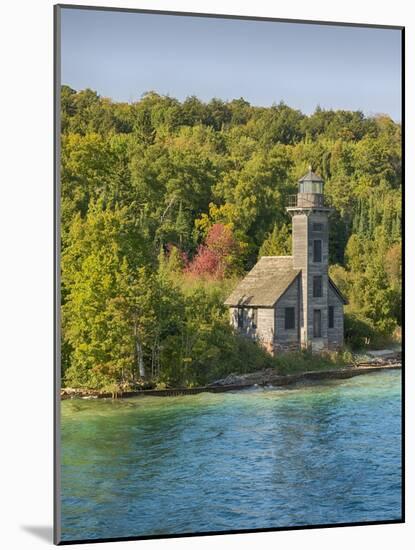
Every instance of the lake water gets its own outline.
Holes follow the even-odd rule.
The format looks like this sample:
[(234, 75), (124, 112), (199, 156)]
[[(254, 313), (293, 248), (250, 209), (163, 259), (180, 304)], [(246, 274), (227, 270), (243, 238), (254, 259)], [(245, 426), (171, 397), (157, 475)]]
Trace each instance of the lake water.
[(280, 389), (259, 389), (219, 394), (203, 394), (178, 397), (140, 397), (123, 400), (66, 400), (62, 404), (62, 540), (86, 539), (280, 527), (400, 519), (401, 513), (401, 371), (385, 371), (355, 378)]

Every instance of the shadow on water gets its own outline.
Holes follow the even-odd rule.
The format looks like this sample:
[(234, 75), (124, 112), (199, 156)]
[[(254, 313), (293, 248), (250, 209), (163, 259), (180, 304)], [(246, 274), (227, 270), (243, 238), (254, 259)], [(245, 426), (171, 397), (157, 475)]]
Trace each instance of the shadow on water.
[(53, 543), (53, 530), (52, 526), (44, 526), (22, 525), (21, 529), (31, 534), (40, 539), (49, 543)]

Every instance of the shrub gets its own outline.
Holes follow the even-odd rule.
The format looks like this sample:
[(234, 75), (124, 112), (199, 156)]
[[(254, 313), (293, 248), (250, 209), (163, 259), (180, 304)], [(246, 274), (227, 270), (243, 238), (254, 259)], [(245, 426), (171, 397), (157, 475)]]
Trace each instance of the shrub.
[(356, 313), (346, 313), (344, 319), (345, 341), (352, 349), (359, 349), (369, 346), (376, 338), (377, 334), (371, 321), (363, 316)]

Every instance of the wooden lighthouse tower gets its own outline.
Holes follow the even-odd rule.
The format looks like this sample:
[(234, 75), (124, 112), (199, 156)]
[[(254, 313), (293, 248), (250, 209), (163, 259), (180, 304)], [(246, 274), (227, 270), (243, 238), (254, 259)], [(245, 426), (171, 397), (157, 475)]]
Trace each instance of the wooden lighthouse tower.
[(328, 272), (329, 258), (329, 215), (332, 209), (324, 205), (323, 180), (311, 170), (311, 165), (308, 172), (298, 181), (298, 193), (293, 197), (286, 210), (292, 215), (293, 268), (301, 270), (300, 329), (300, 340), (302, 348), (311, 348), (316, 351), (328, 348), (329, 309), (328, 304), (329, 282)]

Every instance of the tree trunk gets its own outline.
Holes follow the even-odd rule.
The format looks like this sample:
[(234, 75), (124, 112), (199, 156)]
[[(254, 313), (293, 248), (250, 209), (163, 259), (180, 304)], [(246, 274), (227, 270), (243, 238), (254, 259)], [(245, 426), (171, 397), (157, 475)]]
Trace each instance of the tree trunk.
[(136, 341), (137, 363), (139, 374), (141, 378), (145, 378), (145, 373), (143, 357), (142, 345), (138, 337), (137, 336)]
[(136, 350), (136, 356), (137, 366), (140, 378), (145, 378), (145, 372), (143, 356), (143, 351), (141, 342), (140, 338), (138, 324), (137, 317), (135, 314), (134, 323), (134, 334)]

